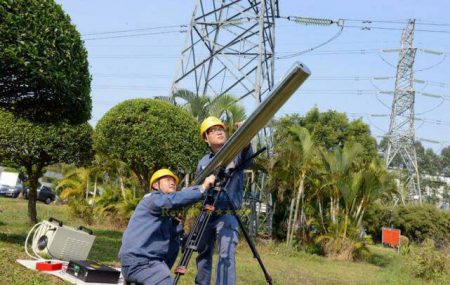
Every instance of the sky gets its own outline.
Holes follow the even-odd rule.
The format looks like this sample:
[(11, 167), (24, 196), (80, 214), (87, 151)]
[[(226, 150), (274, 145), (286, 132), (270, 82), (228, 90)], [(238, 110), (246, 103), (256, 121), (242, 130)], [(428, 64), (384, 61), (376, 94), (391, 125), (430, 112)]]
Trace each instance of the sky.
[[(416, 137), (421, 139), (423, 144), (437, 152), (450, 144), (450, 21), (448, 17), (450, 2), (442, 0), (419, 1), (387, 0), (370, 1), (364, 0), (319, 1), (315, 0), (298, 1), (290, 0), (279, 0), (281, 17), (296, 16), (343, 20), (344, 28), (336, 39), (312, 51), (293, 58), (275, 60), (275, 79), (280, 79), (297, 60), (303, 63), (311, 70), (312, 75), (275, 116), (296, 113), (303, 115), (315, 106), (321, 111), (334, 110), (347, 113), (350, 119), (362, 118), (371, 128), (372, 135), (378, 139), (389, 130), (389, 115), (393, 96), (379, 91), (394, 91), (398, 52), (388, 52), (400, 47), (401, 30), (405, 27), (407, 19), (416, 19), (416, 31), (414, 37), (414, 45), (417, 49), (414, 71), (416, 98), (415, 108), (416, 118)], [(127, 99), (134, 98), (149, 98), (168, 95), (185, 40), (185, 27), (178, 27), (190, 23), (196, 0), (155, 0), (151, 1), (135, 0), (122, 1), (112, 0), (56, 0), (70, 17), (82, 36), (88, 53), (92, 84), (93, 111), (90, 123), (94, 126), (110, 108)], [(325, 26), (301, 25), (283, 18), (277, 20), (275, 25), (276, 57), (307, 50), (326, 42), (338, 33), (340, 29), (337, 25)], [(242, 101), (249, 115), (255, 107), (255, 103), (249, 98)]]

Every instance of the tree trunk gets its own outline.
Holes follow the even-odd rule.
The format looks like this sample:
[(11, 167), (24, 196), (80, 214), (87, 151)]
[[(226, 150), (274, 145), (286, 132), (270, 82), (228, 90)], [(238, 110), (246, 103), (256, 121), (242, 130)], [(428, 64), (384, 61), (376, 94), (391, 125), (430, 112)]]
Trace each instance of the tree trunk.
[(37, 219), (37, 212), (36, 208), (37, 192), (38, 180), (39, 178), (42, 174), (42, 166), (39, 165), (35, 166), (29, 165), (31, 166), (26, 166), (27, 174), (29, 178), (28, 204), (28, 216), (29, 220), (32, 224), (36, 224), (38, 222)]
[(126, 195), (125, 190), (123, 178), (122, 176), (119, 176), (119, 180), (120, 184), (121, 194), (124, 200), (126, 199)]
[(135, 165), (131, 165), (131, 168), (137, 177), (141, 186), (142, 186), (144, 190), (144, 194), (146, 194), (150, 192), (151, 188), (150, 189), (151, 185), (149, 183), (149, 171), (147, 168), (142, 174), (139, 170), (138, 172), (138, 167)]
[(361, 226), (360, 225), (360, 221), (359, 223), (360, 219), (361, 221), (360, 216), (363, 211), (363, 208), (364, 198), (363, 198), (360, 203), (356, 212), (355, 217), (354, 215), (356, 221), (358, 221), (357, 223), (357, 227)]
[(365, 212), (364, 208), (361, 212), (361, 213), (357, 222), (357, 227), (359, 228), (361, 226), (363, 217)]
[(335, 223), (336, 225), (336, 220), (334, 208), (334, 199), (331, 195), (330, 200), (330, 213), (331, 219), (334, 225)]
[(273, 222), (273, 213), (275, 213), (276, 209), (277, 202), (273, 202), (273, 206), (269, 213), (268, 226), (269, 240), (272, 240)]
[(300, 200), (304, 190), (304, 184), (305, 174), (302, 172), (300, 176), (300, 182), (299, 187), (297, 192), (297, 196), (295, 200), (295, 209), (293, 219), (291, 237), (291, 241), (297, 229), (298, 212), (300, 203)]
[(86, 185), (86, 201), (88, 204), (89, 190), (89, 175), (88, 173), (86, 180), (87, 178)]
[(301, 198), (301, 206), (300, 219), (300, 223), (301, 231), (303, 235), (303, 240), (308, 241), (308, 236), (307, 238), (308, 233), (307, 228), (307, 218), (304, 209), (304, 204), (305, 192), (303, 191)]
[(347, 228), (348, 222), (348, 215), (349, 217), (348, 209), (346, 209), (345, 212), (344, 228), (343, 239), (347, 238), (346, 237)]
[(336, 233), (338, 230), (339, 224), (339, 220), (338, 218), (340, 213), (339, 212), (339, 198), (336, 198), (335, 200), (335, 204), (334, 209), (335, 213), (336, 229)]
[(93, 206), (95, 203), (95, 201), (97, 189), (97, 181), (98, 177), (97, 174), (95, 176), (94, 187), (93, 202)]
[(324, 233), (328, 233), (327, 232), (324, 222), (323, 214), (322, 203), (319, 197), (318, 199), (317, 202), (318, 200), (319, 211), (321, 222), (322, 228), (323, 226)]
[(288, 225), (287, 235), (286, 242), (289, 246), (290, 243), (291, 231), (292, 218), (294, 205), (294, 199), (292, 199), (291, 202), (289, 214)]
[(185, 185), (183, 186), (188, 187), (189, 187), (190, 178), (189, 180), (190, 177), (190, 174), (188, 173), (186, 173), (185, 178)]

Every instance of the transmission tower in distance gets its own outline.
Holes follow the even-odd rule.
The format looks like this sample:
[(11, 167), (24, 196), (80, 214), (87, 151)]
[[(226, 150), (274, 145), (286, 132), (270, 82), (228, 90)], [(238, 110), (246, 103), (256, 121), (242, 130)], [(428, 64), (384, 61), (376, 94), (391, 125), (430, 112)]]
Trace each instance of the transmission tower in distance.
[(397, 68), (394, 96), (391, 109), (389, 131), (387, 135), (388, 143), (385, 154), (385, 159), (386, 167), (389, 167), (395, 158), (399, 156), (408, 173), (407, 185), (409, 192), (409, 198), (414, 200), (418, 199), (422, 204), (422, 198), (420, 186), (420, 180), (415, 147), (414, 107), (415, 99), (415, 93), (413, 83), (414, 78), (413, 73), (413, 67), (415, 58), (416, 50), (413, 46), (415, 24), (415, 20), (409, 20), (405, 29), (403, 30), (401, 38), (401, 47), (399, 53), (399, 58)]

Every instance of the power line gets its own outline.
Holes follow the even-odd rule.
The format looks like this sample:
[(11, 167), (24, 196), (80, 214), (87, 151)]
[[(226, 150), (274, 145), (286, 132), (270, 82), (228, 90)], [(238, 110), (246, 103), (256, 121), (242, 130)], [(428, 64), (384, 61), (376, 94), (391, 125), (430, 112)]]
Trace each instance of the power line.
[[(414, 117), (414, 119), (415, 121), (424, 122), (424, 123), (437, 125), (450, 126), (450, 121), (441, 120), (428, 118)], [(389, 114), (385, 114), (365, 113), (347, 113), (349, 114), (362, 116), (366, 116), (374, 118), (388, 118), (389, 116)]]
[[(344, 49), (340, 50), (339, 48), (335, 50), (311, 51), (310, 55), (332, 55), (355, 54), (365, 55), (368, 54), (375, 54), (381, 52), (393, 51), (395, 49)], [(91, 55), (90, 58), (173, 58), (173, 56), (169, 56), (162, 54), (111, 54), (109, 55)], [(299, 52), (285, 51), (277, 52), (280, 54), (288, 54), (285, 56), (277, 57), (277, 59), (284, 59), (290, 57), (298, 56), (310, 51), (310, 49), (306, 50)], [(450, 52), (444, 51), (446, 52), (440, 52), (441, 55), (446, 55), (450, 54)], [(218, 53), (219, 55), (222, 53)], [(429, 67), (426, 68), (429, 69)]]
[(409, 21), (405, 20), (382, 20), (364, 19), (353, 19), (343, 18), (345, 19), (341, 19), (345, 22), (361, 22), (365, 24), (378, 23), (390, 23), (401, 24), (405, 24)]
[(143, 33), (139, 34), (123, 35), (114, 36), (104, 37), (97, 37), (84, 39), (84, 41), (95, 40), (113, 39), (118, 38), (125, 38), (136, 37), (154, 35), (168, 34), (179, 33), (184, 33), (187, 31), (185, 30), (178, 30), (174, 31), (169, 31), (150, 33)]
[[(366, 24), (375, 23), (385, 23), (402, 24), (404, 25), (405, 24), (409, 21), (407, 20), (382, 20), (364, 19), (366, 20), (360, 19), (344, 19), (346, 18), (342, 19), (345, 21), (352, 22), (361, 22)], [(416, 20), (416, 25), (422, 25), (441, 26), (450, 26), (450, 23), (428, 22), (420, 20)]]
[[(405, 24), (409, 21), (405, 20), (373, 20), (365, 19), (367, 20), (359, 19), (343, 19), (335, 20), (316, 18), (310, 18), (295, 16), (290, 16), (286, 17), (282, 17), (282, 18), (294, 21), (301, 24), (310, 25), (330, 25), (334, 23), (338, 23), (341, 27), (350, 28), (358, 28), (364, 30), (389, 30), (400, 31), (404, 30), (400, 27), (393, 27), (385, 26), (387, 27), (379, 26), (372, 26), (371, 23), (384, 24)], [(414, 30), (419, 32), (442, 33), (450, 33), (450, 30), (443, 30), (421, 29)], [(450, 24), (444, 23), (422, 23), (423, 25), (444, 26), (450, 26)], [(347, 22), (359, 22), (365, 25), (350, 25), (344, 24)]]
[[(313, 75), (307, 80), (312, 81), (362, 81), (379, 80), (383, 80), (396, 79), (392, 76), (387, 76), (383, 77), (379, 76), (366, 76), (368, 75), (360, 76), (356, 75), (338, 76), (331, 75), (315, 76)], [(174, 76), (171, 74), (154, 74), (132, 73), (92, 73), (95, 77), (118, 78), (137, 79), (160, 78), (171, 78)], [(424, 84), (431, 86), (439, 87), (444, 88), (450, 88), (450, 83), (444, 82), (433, 81), (417, 79), (416, 77), (415, 83)], [(381, 89), (376, 88), (380, 91)], [(230, 78), (233, 76), (229, 76)]]
[(151, 30), (162, 29), (181, 28), (179, 29), (185, 28), (188, 26), (186, 25), (170, 25), (166, 26), (150, 27), (145, 28), (141, 28), (124, 30), (118, 30), (110, 31), (100, 32), (84, 34), (83, 33), (82, 37), (96, 35), (112, 34), (119, 33), (126, 33), (133, 32), (146, 31)]
[[(404, 29), (398, 28), (389, 27), (369, 26), (363, 26), (345, 25), (344, 23), (344, 27), (347, 28), (358, 28), (362, 30), (386, 30), (401, 31)], [(414, 31), (421, 32), (440, 33), (450, 34), (450, 31), (448, 30), (439, 30), (421, 29), (417, 29)]]

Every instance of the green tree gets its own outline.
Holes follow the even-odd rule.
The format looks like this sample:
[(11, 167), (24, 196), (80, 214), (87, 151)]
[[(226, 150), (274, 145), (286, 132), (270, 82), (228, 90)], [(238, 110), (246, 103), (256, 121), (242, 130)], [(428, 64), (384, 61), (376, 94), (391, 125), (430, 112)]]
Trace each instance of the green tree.
[(229, 94), (225, 94), (220, 96), (213, 98), (209, 107), (209, 111), (210, 115), (215, 116), (221, 119), (228, 127), (228, 133), (229, 137), (235, 130), (236, 123), (241, 122), (246, 119), (245, 109), (242, 105), (238, 103), (237, 99), (233, 96)]
[(377, 156), (376, 141), (371, 135), (369, 126), (360, 120), (349, 121), (345, 113), (341, 113), (331, 110), (324, 112), (320, 112), (318, 108), (314, 107), (304, 117), (297, 114), (288, 115), (281, 118), (276, 122), (276, 128), (286, 130), (277, 133), (278, 136), (284, 136), (290, 125), (298, 125), (306, 128), (311, 134), (313, 141), (318, 145), (327, 150), (332, 151), (338, 147), (342, 148), (347, 144), (360, 143), (363, 147), (363, 159), (370, 163), (373, 157)]
[(435, 176), (440, 174), (442, 169), (441, 161), (439, 155), (435, 154), (433, 150), (430, 148), (425, 149), (421, 143), (421, 142), (417, 141), (415, 144), (416, 148), (418, 168), (419, 168), (420, 173), (423, 173)]
[[(315, 158), (316, 150), (310, 135), (307, 129), (297, 126), (293, 126), (289, 128), (288, 136), (283, 141), (276, 144), (270, 170), (272, 174), (273, 179), (278, 180), (284, 180), (288, 181), (285, 191), (289, 189), (295, 189), (292, 194), (291, 204), (288, 223), (287, 243), (290, 244), (297, 229), (297, 220), (302, 224), (304, 213), (305, 180), (310, 172), (316, 167)], [(302, 207), (301, 212), (299, 212), (300, 202)]]
[(172, 97), (181, 99), (184, 101), (183, 108), (194, 116), (198, 122), (202, 122), (207, 116), (215, 116), (222, 119), (223, 122), (230, 127), (228, 131), (229, 136), (233, 132), (235, 123), (243, 121), (246, 118), (245, 109), (239, 102), (239, 100), (229, 93), (214, 97), (210, 97), (207, 95), (202, 95), (200, 96), (186, 89), (182, 89), (174, 93)]
[(33, 223), (37, 223), (36, 203), (38, 179), (43, 174), (43, 170), (46, 166), (61, 162), (70, 163), (74, 163), (80, 165), (89, 162), (92, 158), (92, 129), (88, 123), (77, 125), (73, 125), (62, 122), (55, 124), (34, 122), (27, 119), (16, 116), (9, 112), (4, 111), (0, 111), (0, 159), (6, 164), (24, 167), (28, 176), (29, 188), (28, 216)]
[(89, 179), (90, 173), (89, 168), (80, 167), (82, 168), (73, 167), (66, 172), (63, 179), (58, 182), (56, 186), (56, 190), (61, 193), (59, 195), (62, 200), (66, 200), (72, 197), (78, 198), (82, 199), (89, 191)]
[(361, 165), (358, 165), (356, 158), (362, 153), (363, 149), (361, 145), (357, 144), (353, 145), (348, 145), (342, 149), (338, 148), (333, 152), (322, 152), (323, 173), (325, 180), (325, 184), (322, 186), (328, 191), (330, 199), (330, 216), (333, 224), (335, 224), (336, 234), (338, 234), (338, 226), (341, 203), (341, 200), (343, 202), (344, 214), (343, 236), (345, 237), (352, 204), (357, 194), (357, 192), (361, 182), (361, 172), (360, 174)]
[[(342, 215), (341, 209), (345, 209), (344, 201), (350, 202), (355, 200), (352, 195), (360, 192), (363, 184), (359, 183), (355, 173), (361, 170), (363, 166), (368, 167), (374, 159), (378, 157), (375, 138), (371, 137), (368, 126), (359, 120), (349, 122), (345, 114), (329, 111), (321, 114), (315, 107), (303, 117), (297, 114), (284, 116), (274, 122), (272, 127), (273, 133), (274, 156), (276, 157), (279, 149), (288, 148), (287, 138), (291, 137), (291, 127), (303, 127), (309, 131), (312, 143), (315, 149), (320, 149), (324, 156), (329, 158), (328, 171), (324, 159), (317, 161), (313, 159), (305, 163), (305, 167), (311, 168), (304, 181), (305, 196), (302, 200), (300, 220), (303, 224), (307, 221), (320, 228), (323, 233), (327, 233), (331, 225), (335, 225), (332, 229), (337, 229), (339, 219)], [(296, 199), (292, 195), (295, 188), (291, 182), (295, 175), (299, 175), (298, 172), (279, 167), (271, 173), (270, 163), (260, 160), (265, 169), (269, 170), (271, 182), (271, 189), (276, 197), (278, 202), (274, 217), (275, 233), (280, 234), (280, 228), (286, 224), (284, 220), (288, 221), (289, 203), (294, 201), (291, 208), (295, 210)], [(359, 220), (364, 214), (364, 208), (367, 202), (363, 202), (363, 206), (354, 205), (352, 209), (348, 203), (348, 219), (354, 219)], [(284, 165), (295, 165), (302, 162), (285, 155), (285, 161), (281, 160)], [(348, 151), (356, 145), (360, 145), (359, 151), (350, 158), (345, 158), (350, 155)], [(343, 189), (345, 193), (341, 192), (338, 183), (343, 183), (349, 188)], [(352, 216), (354, 209), (359, 209), (358, 219)], [(346, 171), (344, 161), (359, 166), (354, 167), (349, 164)], [(297, 153), (301, 153), (301, 147), (297, 146), (293, 149)], [(342, 157), (341, 161), (334, 164), (336, 156)], [(287, 203), (284, 196), (293, 197)], [(355, 176), (353, 181), (349, 176)], [(346, 154), (341, 154), (347, 149)], [(305, 207), (305, 214), (302, 212)], [(354, 181), (354, 186), (350, 183)]]
[(364, 169), (362, 173), (362, 179), (359, 192), (358, 200), (355, 204), (354, 212), (352, 214), (356, 222), (357, 227), (361, 227), (365, 213), (372, 205), (378, 201), (382, 201), (384, 203), (392, 201), (394, 195), (398, 195), (397, 183), (395, 179), (395, 175), (387, 171), (387, 170), (384, 166), (383, 161), (379, 159), (374, 159), (369, 166)]
[(393, 227), (401, 229), (401, 234), (408, 237), (410, 241), (420, 243), (427, 239), (432, 239), (439, 248), (450, 244), (450, 213), (438, 209), (434, 206), (426, 204), (420, 205), (399, 205), (394, 207), (390, 206), (389, 207), (379, 204), (374, 204), (374, 206), (368, 209), (364, 223), (364, 227), (368, 230), (368, 233), (374, 236), (377, 240), (381, 241), (381, 231), (382, 227)]
[(60, 5), (55, 4), (54, 0), (15, 0), (13, 1), (0, 1), (0, 107), (4, 108), (17, 114), (24, 115), (35, 120), (57, 122), (61, 120), (68, 120), (73, 123), (81, 123), (87, 121), (90, 117), (91, 108), (90, 87), (91, 80), (88, 69), (87, 53), (80, 38), (75, 26), (71, 24), (69, 16), (65, 15)]
[(188, 113), (182, 109), (164, 101), (153, 99), (132, 99), (119, 104), (106, 113), (98, 123), (94, 135), (94, 148), (100, 155), (125, 162), (137, 176), (141, 185), (146, 192), (150, 191), (149, 175), (159, 168), (169, 167), (175, 170), (180, 169), (191, 173), (199, 158), (206, 150), (199, 138), (197, 121)]
[(209, 106), (211, 101), (209, 97), (206, 95), (199, 96), (192, 92), (188, 90), (184, 89), (180, 89), (175, 93), (173, 95), (174, 98), (179, 98), (186, 102), (183, 106), (184, 109), (194, 116), (195, 119), (199, 122), (203, 121), (207, 117), (209, 113)]
[(450, 146), (446, 146), (448, 147), (443, 148), (441, 152), (442, 168), (442, 174), (447, 177), (450, 177)]

